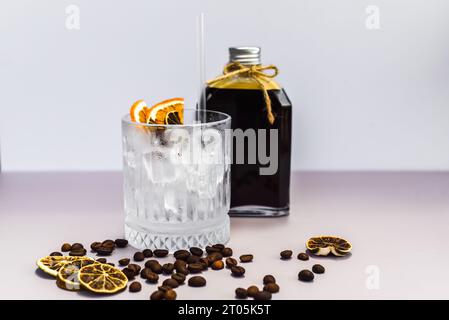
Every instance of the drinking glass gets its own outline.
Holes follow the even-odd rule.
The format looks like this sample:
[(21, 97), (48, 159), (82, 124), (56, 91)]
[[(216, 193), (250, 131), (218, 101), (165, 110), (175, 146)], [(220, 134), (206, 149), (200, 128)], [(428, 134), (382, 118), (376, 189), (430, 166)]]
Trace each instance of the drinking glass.
[(228, 214), (230, 203), (230, 167), (231, 151), (230, 116), (219, 112), (184, 109), (184, 125), (174, 125), (144, 124), (131, 121), (129, 115), (122, 118), (124, 198), (125, 220), (125, 236), (131, 245), (140, 249), (148, 248), (152, 249), (161, 248), (167, 249), (171, 252), (180, 249), (194, 246), (201, 247), (217, 243), (227, 243), (230, 235), (230, 222)]

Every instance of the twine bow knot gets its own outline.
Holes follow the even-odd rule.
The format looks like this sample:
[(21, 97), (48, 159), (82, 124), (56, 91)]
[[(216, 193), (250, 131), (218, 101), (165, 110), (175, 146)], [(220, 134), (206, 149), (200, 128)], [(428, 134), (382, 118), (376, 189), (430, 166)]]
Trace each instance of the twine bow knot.
[[(257, 82), (263, 94), (265, 103), (267, 110), (267, 117), (270, 124), (272, 125), (275, 121), (275, 117), (272, 111), (271, 102), (268, 92), (267, 85), (266, 81), (277, 76), (279, 72), (277, 67), (273, 65), (269, 65), (265, 66), (259, 65), (244, 66), (239, 62), (231, 62), (225, 66), (223, 71), (223, 75), (209, 81), (206, 83), (209, 85), (234, 76), (239, 75), (244, 75), (253, 79)], [(266, 73), (266, 71), (271, 69), (272, 73)]]

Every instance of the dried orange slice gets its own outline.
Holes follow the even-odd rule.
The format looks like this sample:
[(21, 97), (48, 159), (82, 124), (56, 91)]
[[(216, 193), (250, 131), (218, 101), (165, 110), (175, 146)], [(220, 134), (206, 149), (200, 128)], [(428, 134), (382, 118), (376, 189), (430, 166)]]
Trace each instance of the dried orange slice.
[(84, 266), (89, 265), (96, 263), (93, 259), (88, 258), (83, 260), (78, 260), (64, 264), (59, 270), (57, 276), (57, 285), (61, 288), (67, 290), (73, 291), (80, 290), (80, 284), (78, 280), (78, 273), (80, 269)]
[(143, 123), (146, 123), (147, 115), (148, 108), (146, 102), (143, 100), (137, 100), (132, 106), (130, 110), (130, 115), (131, 121)]
[(343, 256), (349, 253), (352, 249), (352, 245), (345, 239), (333, 236), (321, 236), (317, 237), (313, 237), (308, 240), (306, 244), (307, 249), (312, 253), (316, 255), (326, 256), (330, 253), (336, 256)]
[(150, 124), (183, 124), (183, 123), (184, 98), (174, 98), (167, 100), (163, 101), (155, 105), (148, 109), (146, 122)]
[(67, 263), (68, 263), (80, 260), (90, 259), (90, 258), (83, 256), (46, 256), (37, 260), (37, 265), (40, 269), (46, 273), (56, 277), (58, 274), (59, 269), (65, 265)]
[(78, 272), (78, 281), (82, 286), (90, 291), (97, 293), (101, 293), (110, 294), (115, 293), (126, 288), (128, 280), (124, 273), (120, 270), (107, 264), (95, 263), (94, 264), (83, 266)]

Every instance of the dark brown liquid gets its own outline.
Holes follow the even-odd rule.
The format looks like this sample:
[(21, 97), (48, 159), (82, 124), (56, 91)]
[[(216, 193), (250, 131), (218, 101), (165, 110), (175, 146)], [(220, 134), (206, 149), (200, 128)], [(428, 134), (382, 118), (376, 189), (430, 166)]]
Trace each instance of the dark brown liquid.
[[(235, 140), (233, 144), (234, 158), (231, 167), (231, 208), (242, 206), (252, 206), (267, 207), (271, 209), (285, 209), (289, 207), (290, 164), (291, 152), (291, 103), (284, 90), (268, 90), (271, 100), (272, 110), (275, 115), (275, 121), (273, 125), (268, 122), (265, 102), (261, 91), (248, 89), (227, 89), (208, 87), (206, 91), (206, 108), (228, 114), (232, 117), (232, 129), (238, 128), (245, 130), (251, 128), (256, 129), (267, 129), (267, 140), (269, 136), (269, 129), (278, 129), (278, 171), (273, 175), (260, 175), (259, 168), (267, 165), (262, 166), (257, 159), (257, 164), (236, 164), (236, 152)], [(276, 151), (269, 150), (269, 139), (267, 145), (267, 154)], [(247, 155), (247, 146), (245, 141), (245, 155)]]

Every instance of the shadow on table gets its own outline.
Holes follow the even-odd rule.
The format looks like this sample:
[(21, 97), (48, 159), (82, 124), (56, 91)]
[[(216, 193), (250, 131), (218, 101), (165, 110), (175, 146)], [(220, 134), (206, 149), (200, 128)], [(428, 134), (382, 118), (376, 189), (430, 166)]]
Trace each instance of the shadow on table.
[(36, 268), (35, 273), (38, 277), (43, 278), (41, 279), (55, 280), (55, 277), (52, 276), (46, 273), (39, 268)]

